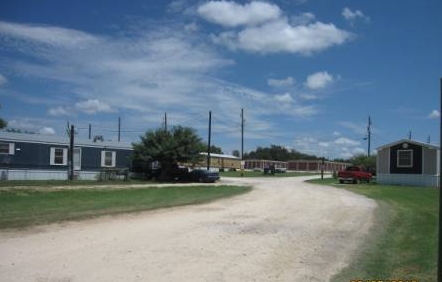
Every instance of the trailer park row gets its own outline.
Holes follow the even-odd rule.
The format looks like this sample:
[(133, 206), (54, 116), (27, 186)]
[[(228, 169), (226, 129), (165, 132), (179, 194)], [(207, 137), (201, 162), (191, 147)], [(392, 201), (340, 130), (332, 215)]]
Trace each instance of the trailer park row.
[[(68, 152), (70, 144), (69, 138), (47, 135), (0, 132), (0, 180), (63, 180), (68, 179)], [(377, 165), (376, 174), (378, 183), (385, 184), (410, 185), (419, 186), (438, 187), (440, 166), (439, 147), (433, 145), (411, 140), (402, 139), (377, 148)], [(132, 145), (127, 143), (109, 141), (84, 139), (86, 140), (75, 140), (73, 151), (73, 166), (76, 178), (87, 180), (97, 180), (106, 171), (130, 170), (132, 163), (131, 158), (133, 151)], [(314, 160), (294, 160), (285, 162), (265, 160), (243, 160), (232, 155), (218, 154), (210, 154), (210, 168), (216, 170), (239, 170), (242, 166), (246, 170), (263, 170), (270, 167), (274, 167), (282, 171), (324, 172), (333, 172), (343, 169), (350, 164), (341, 162)], [(207, 166), (207, 153), (202, 152), (202, 162), (196, 165), (203, 168)]]

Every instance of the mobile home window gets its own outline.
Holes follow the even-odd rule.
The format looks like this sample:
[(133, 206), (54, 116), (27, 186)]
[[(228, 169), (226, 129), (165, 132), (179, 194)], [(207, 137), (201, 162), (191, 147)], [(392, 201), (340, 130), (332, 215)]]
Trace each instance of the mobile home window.
[(67, 148), (51, 148), (50, 153), (50, 164), (53, 165), (67, 165)]
[(398, 150), (397, 153), (397, 166), (400, 167), (412, 167), (413, 165), (413, 150)]
[(114, 151), (102, 151), (101, 158), (101, 166), (104, 167), (115, 167), (116, 165), (116, 152)]
[(0, 154), (10, 154), (10, 155), (14, 154), (14, 143), (7, 143), (1, 142), (0, 145)]

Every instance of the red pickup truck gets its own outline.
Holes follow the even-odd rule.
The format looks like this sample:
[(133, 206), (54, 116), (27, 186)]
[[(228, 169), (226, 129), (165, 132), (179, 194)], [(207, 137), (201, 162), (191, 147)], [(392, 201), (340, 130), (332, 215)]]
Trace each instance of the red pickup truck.
[(361, 183), (359, 182), (361, 181), (365, 181), (368, 183), (370, 182), (372, 178), (372, 174), (368, 172), (363, 171), (360, 167), (354, 166), (350, 166), (343, 170), (338, 172), (338, 179), (341, 184), (345, 182), (351, 182), (355, 184)]

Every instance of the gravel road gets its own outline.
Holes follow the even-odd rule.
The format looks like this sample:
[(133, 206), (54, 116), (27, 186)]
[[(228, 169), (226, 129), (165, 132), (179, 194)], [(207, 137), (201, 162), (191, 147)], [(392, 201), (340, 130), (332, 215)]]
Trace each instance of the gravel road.
[(101, 217), (97, 219), (36, 227), (26, 231), (0, 232), (0, 281), (52, 282), (147, 281), (187, 281), (191, 282), (206, 281), (214, 282), (255, 281), (327, 281), (347, 264), (367, 235), (372, 223), (376, 203), (372, 200), (340, 189), (304, 183), (305, 177), (295, 178), (224, 178), (221, 183), (254, 185), (254, 189), (247, 194), (206, 204), (173, 208), (126, 215)]

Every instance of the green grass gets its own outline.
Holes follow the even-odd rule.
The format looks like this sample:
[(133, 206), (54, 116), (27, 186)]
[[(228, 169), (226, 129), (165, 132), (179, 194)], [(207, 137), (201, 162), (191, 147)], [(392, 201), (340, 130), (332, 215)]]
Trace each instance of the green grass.
[(75, 180), (71, 181), (65, 180), (16, 180), (0, 181), (0, 188), (6, 188), (28, 186), (46, 187), (53, 186), (70, 186), (74, 185), (77, 186), (86, 186), (90, 185), (97, 186), (106, 186), (118, 184), (126, 185), (135, 184), (140, 184), (153, 183), (142, 180), (135, 180), (131, 179), (129, 180), (110, 180), (106, 181), (88, 180)]
[[(244, 171), (243, 173), (243, 177), (288, 177), (309, 176), (318, 174), (316, 173), (311, 173), (307, 172), (303, 173), (299, 172), (290, 172), (270, 174), (264, 174), (263, 172), (257, 171)], [(223, 177), (241, 177), (241, 172), (242, 171), (239, 170), (235, 171), (230, 171), (220, 172), (220, 176)]]
[(103, 215), (142, 211), (168, 207), (208, 202), (219, 198), (237, 195), (250, 191), (251, 187), (229, 186), (209, 186), (175, 186), (160, 188), (114, 189), (94, 189), (56, 190), (24, 189), (12, 189), (0, 190), (0, 229), (15, 228), (21, 228), (35, 225), (72, 220), (76, 220)]
[(379, 207), (375, 214), (375, 224), (360, 251), (353, 259), (351, 265), (345, 269), (338, 275), (333, 278), (334, 282), (356, 279), (366, 280), (370, 279), (415, 279), (422, 282), (427, 281), (436, 281), (437, 271), (438, 199), (439, 191), (435, 189), (418, 187), (390, 186), (371, 184), (349, 185), (335, 185), (337, 181), (332, 179), (310, 181), (316, 183), (333, 185), (368, 197), (376, 200)]

